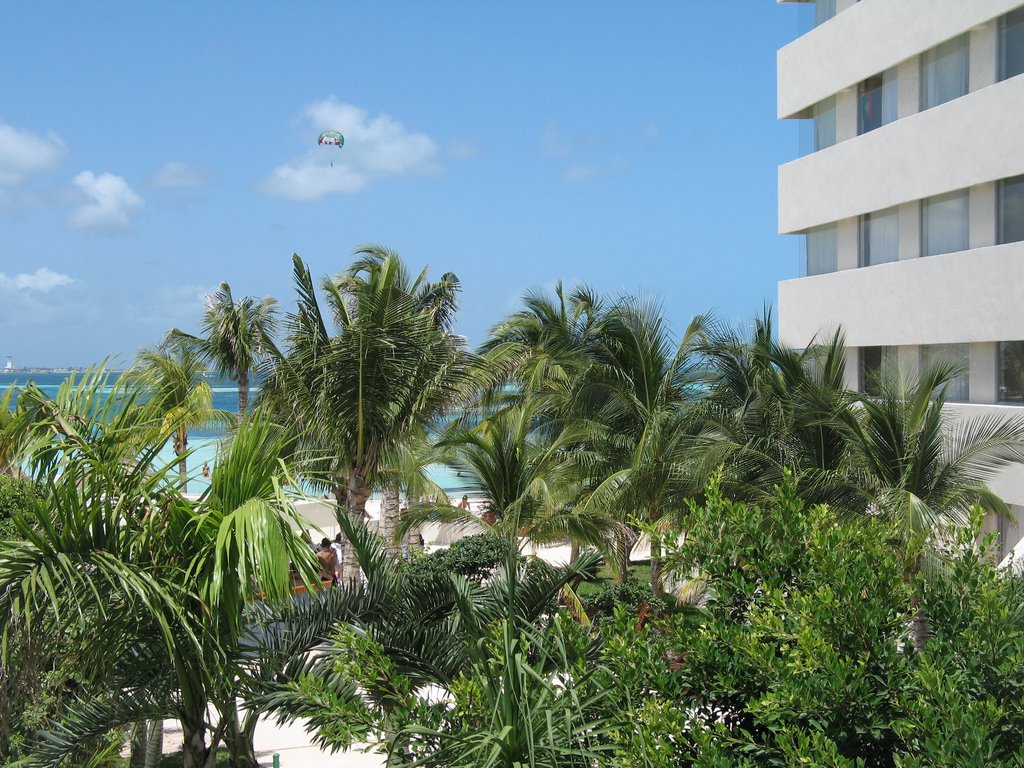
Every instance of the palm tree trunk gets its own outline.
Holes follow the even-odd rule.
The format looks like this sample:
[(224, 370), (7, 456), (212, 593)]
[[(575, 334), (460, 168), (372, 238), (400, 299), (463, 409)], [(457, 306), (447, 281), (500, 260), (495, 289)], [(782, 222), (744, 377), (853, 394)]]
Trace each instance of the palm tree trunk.
[(239, 425), (244, 419), (247, 412), (249, 397), (249, 382), (247, 372), (240, 369), (237, 374), (238, 408), (238, 419)]
[(615, 551), (617, 562), (617, 582), (624, 583), (629, 579), (629, 565), (631, 552), (639, 537), (639, 533), (631, 527), (626, 525), (622, 525), (616, 537), (616, 544)]
[(920, 654), (924, 650), (930, 635), (930, 623), (927, 615), (920, 606), (920, 599), (918, 595), (914, 594), (911, 599), (911, 605), (915, 612), (911, 622), (911, 637), (915, 651)]
[(921, 555), (916, 555), (903, 579), (913, 589), (910, 600), (910, 605), (914, 612), (910, 627), (911, 640), (916, 653), (921, 653), (924, 649), (930, 635), (930, 624), (927, 615), (921, 607), (920, 596), (913, 585), (914, 577), (920, 573)]
[[(366, 481), (365, 470), (361, 468), (354, 468), (348, 475), (345, 503), (350, 519), (355, 524), (360, 524), (365, 520), (366, 510), (366, 502), (370, 495), (371, 489)], [(353, 587), (360, 582), (360, 566), (357, 554), (353, 545), (349, 541), (344, 549), (343, 568), (343, 581), (345, 587)]]
[(129, 768), (145, 768), (148, 739), (148, 731), (149, 721), (142, 720), (137, 722), (132, 726), (130, 734), (130, 752), (128, 764)]
[(253, 742), (253, 738), (258, 718), (255, 713), (249, 712), (244, 719), (240, 719), (237, 711), (227, 714), (228, 724), (224, 733), (224, 742), (229, 754), (229, 765), (233, 768), (258, 768), (259, 763), (256, 757)]
[(163, 740), (164, 732), (162, 719), (156, 719), (148, 722), (148, 730), (146, 743), (144, 764), (145, 768), (158, 768), (163, 755)]
[(569, 565), (574, 565), (579, 558), (581, 549), (579, 543), (574, 539), (570, 541), (570, 550)]
[(184, 768), (206, 768), (207, 761), (210, 755), (210, 750), (207, 746), (205, 738), (205, 723), (195, 721), (191, 718), (183, 718), (181, 721), (183, 737), (183, 743), (182, 750), (183, 754)]
[(178, 466), (179, 477), (181, 479), (179, 487), (182, 492), (187, 492), (187, 461), (184, 455), (187, 449), (187, 434), (183, 428), (179, 428), (175, 433), (174, 440), (174, 447), (175, 455), (179, 457)]
[(650, 544), (650, 584), (653, 595), (657, 597), (662, 593), (662, 585), (663, 563), (661, 553), (662, 552), (660, 540), (652, 537)]
[(386, 552), (390, 558), (397, 559), (401, 553), (401, 542), (396, 540), (400, 510), (400, 499), (399, 492), (393, 487), (389, 485), (385, 489), (383, 494), (381, 516), (380, 520), (381, 526), (380, 532), (385, 541)]

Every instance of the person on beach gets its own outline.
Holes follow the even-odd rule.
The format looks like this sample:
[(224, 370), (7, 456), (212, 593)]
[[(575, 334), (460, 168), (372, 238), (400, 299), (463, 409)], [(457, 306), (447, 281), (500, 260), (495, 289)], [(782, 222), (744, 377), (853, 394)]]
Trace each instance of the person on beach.
[(338, 564), (338, 557), (337, 553), (332, 546), (331, 540), (326, 537), (322, 539), (320, 550), (315, 554), (320, 565), (320, 577), (322, 581), (330, 581), (332, 586), (336, 584), (336, 571)]
[(210, 478), (210, 468), (208, 462), (204, 462), (202, 469), (202, 477), (206, 478)]
[(459, 509), (467, 511), (470, 511), (470, 503), (468, 499), (468, 495), (464, 495), (458, 506)]

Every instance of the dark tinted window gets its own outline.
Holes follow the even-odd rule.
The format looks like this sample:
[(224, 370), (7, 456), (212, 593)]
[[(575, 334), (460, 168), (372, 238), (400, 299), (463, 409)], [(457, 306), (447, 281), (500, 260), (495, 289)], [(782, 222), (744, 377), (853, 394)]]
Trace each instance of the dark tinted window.
[(1005, 341), (999, 343), (999, 401), (1016, 403), (1024, 402), (1024, 341)]
[(1024, 175), (1000, 181), (998, 187), (998, 240), (1000, 244), (1013, 242), (1024, 241)]
[(1000, 61), (1000, 70), (999, 75), (1001, 80), (1024, 73), (1024, 8), (1020, 8), (1005, 15), (1000, 21), (999, 51)]

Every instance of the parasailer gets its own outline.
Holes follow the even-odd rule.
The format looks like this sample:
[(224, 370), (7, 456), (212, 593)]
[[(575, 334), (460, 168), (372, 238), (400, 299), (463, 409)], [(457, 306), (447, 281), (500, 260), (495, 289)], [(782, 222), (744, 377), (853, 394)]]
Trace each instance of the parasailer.
[[(344, 146), (344, 137), (340, 132), (332, 130), (328, 130), (321, 133), (318, 138), (318, 144), (322, 146), (334, 146), (340, 149)], [(333, 160), (331, 163), (331, 167), (333, 167)]]

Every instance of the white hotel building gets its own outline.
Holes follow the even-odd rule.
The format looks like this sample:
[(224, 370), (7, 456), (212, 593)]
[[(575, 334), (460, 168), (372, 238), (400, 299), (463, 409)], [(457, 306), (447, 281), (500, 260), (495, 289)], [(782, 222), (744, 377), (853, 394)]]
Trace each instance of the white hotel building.
[[(968, 371), (951, 389), (952, 410), (969, 415), (1024, 412), (1024, 0), (816, 0), (815, 27), (778, 51), (778, 118), (812, 120), (814, 138), (805, 155), (779, 168), (779, 230), (804, 236), (803, 276), (779, 283), (779, 331), (782, 342), (806, 347), (814, 337), (841, 325), (846, 335), (849, 385), (868, 390), (881, 367), (912, 369), (931, 355), (960, 359)], [(1011, 505), (1018, 522), (996, 521), (1005, 552), (1024, 535), (1024, 467), (1012, 467), (991, 485)]]

